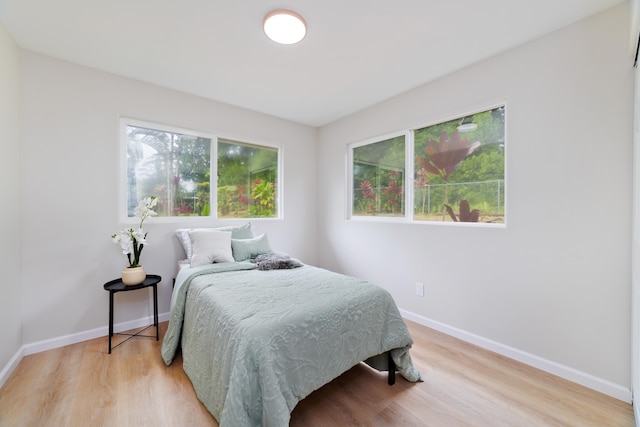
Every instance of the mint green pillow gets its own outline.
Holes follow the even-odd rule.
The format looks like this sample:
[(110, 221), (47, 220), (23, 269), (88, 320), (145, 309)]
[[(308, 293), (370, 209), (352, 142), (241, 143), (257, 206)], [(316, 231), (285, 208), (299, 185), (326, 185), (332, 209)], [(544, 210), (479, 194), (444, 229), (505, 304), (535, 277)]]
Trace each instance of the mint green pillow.
[(231, 239), (231, 243), (233, 256), (236, 262), (244, 261), (255, 257), (261, 254), (272, 252), (268, 241), (267, 234), (262, 234), (262, 235), (249, 239)]
[(250, 239), (254, 237), (251, 226), (250, 222), (240, 226), (232, 226), (216, 227), (217, 230), (224, 231), (231, 231), (232, 235), (232, 239)]

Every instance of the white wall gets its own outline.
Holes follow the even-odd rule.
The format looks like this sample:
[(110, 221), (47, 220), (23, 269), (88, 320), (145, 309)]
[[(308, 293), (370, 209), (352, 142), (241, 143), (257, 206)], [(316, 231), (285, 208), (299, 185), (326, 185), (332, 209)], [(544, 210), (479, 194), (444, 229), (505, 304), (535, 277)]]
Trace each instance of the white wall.
[[(634, 124), (633, 183), (632, 234), (632, 281), (631, 304), (632, 308), (631, 337), (631, 354), (632, 360), (631, 369), (633, 400), (637, 401), (640, 388), (640, 210), (638, 204), (640, 201), (640, 176), (639, 172), (640, 164), (640, 72), (636, 67), (635, 74)], [(634, 411), (637, 422), (635, 423), (640, 426), (640, 405), (634, 405)]]
[[(423, 320), (437, 322), (541, 360), (575, 370), (627, 395), (630, 384), (630, 282), (633, 68), (628, 53), (629, 27), (629, 4), (622, 5), (319, 129), (318, 160), (319, 264), (376, 282), (390, 290), (401, 308)], [(458, 116), (506, 100), (507, 104), (507, 225), (504, 229), (456, 226), (355, 222), (345, 221), (345, 164), (346, 144), (406, 127), (419, 126)], [(425, 283), (425, 298), (413, 295), (417, 281)]]
[(0, 259), (0, 269), (3, 273), (0, 288), (0, 387), (6, 378), (10, 367), (10, 362), (22, 347), (22, 329), (21, 314), (22, 290), (21, 267), (21, 182), (18, 103), (19, 99), (19, 71), (18, 48), (4, 28), (0, 24), (0, 199)]
[[(634, 401), (637, 401), (640, 388), (640, 257), (640, 210), (638, 204), (640, 200), (640, 175), (639, 171), (640, 165), (640, 72), (636, 66), (635, 70), (634, 115), (633, 183), (632, 228), (632, 249), (631, 253), (632, 261), (632, 281), (631, 304), (632, 308), (631, 341), (631, 356), (632, 360), (631, 367), (631, 385)], [(634, 56), (638, 46), (640, 30), (640, 0), (630, 0), (631, 9), (630, 54)], [(636, 419), (636, 424), (640, 426), (640, 405), (634, 405), (634, 412)]]
[[(123, 226), (117, 221), (118, 115), (283, 145), (285, 156), (285, 221), (253, 221), (257, 232), (267, 232), (274, 247), (313, 263), (372, 280), (390, 289), (402, 309), (420, 318), (441, 323), (628, 389), (630, 385), (630, 332), (631, 162), (633, 75), (628, 54), (628, 5), (623, 5), (317, 130), (260, 114), (107, 74), (18, 49), (0, 27), (0, 189), (3, 196), (1, 254), (4, 278), (0, 303), (0, 369), (23, 345), (106, 327), (108, 300), (101, 284), (118, 275), (125, 261), (108, 236)], [(508, 225), (506, 229), (467, 228), (427, 225), (345, 222), (345, 144), (409, 126), (419, 126), (504, 101), (508, 101), (507, 180)], [(175, 260), (182, 256), (172, 230), (189, 223), (149, 224), (150, 242), (142, 259), (148, 271), (164, 276), (160, 292), (160, 312), (167, 312)], [(147, 294), (137, 292), (117, 295), (116, 323), (152, 314)], [(414, 282), (425, 282), (425, 298), (414, 297)], [(18, 129), (18, 104), (22, 127)]]
[[(312, 263), (316, 261), (315, 234), (315, 129), (275, 118), (86, 68), (26, 51), (20, 51), (24, 161), (21, 190), (23, 195), (24, 311), (24, 344), (29, 344), (105, 327), (108, 319), (108, 293), (102, 289), (105, 282), (119, 276), (126, 260), (109, 236), (124, 226), (118, 223), (118, 193), (119, 115), (241, 138), (248, 141), (283, 145), (285, 220), (252, 220), (256, 234), (266, 232), (273, 247)], [(159, 292), (160, 313), (168, 312), (176, 261), (184, 255), (173, 233), (174, 228), (189, 226), (188, 222), (161, 224), (148, 220), (144, 227), (150, 232), (142, 259), (146, 272), (162, 275), (163, 279)], [(153, 314), (148, 292), (144, 291), (116, 295), (115, 323), (137, 319)]]

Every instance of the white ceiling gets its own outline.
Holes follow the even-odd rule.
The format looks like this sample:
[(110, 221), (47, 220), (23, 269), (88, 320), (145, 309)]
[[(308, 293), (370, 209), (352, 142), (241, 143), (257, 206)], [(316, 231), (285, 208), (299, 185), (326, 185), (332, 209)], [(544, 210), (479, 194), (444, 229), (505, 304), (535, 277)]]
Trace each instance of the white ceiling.
[[(0, 0), (0, 21), (20, 47), (76, 63), (313, 126), (323, 125), (613, 6), (626, 0), (305, 0)], [(288, 8), (300, 13), (308, 23), (308, 34), (300, 44), (286, 46), (276, 45), (264, 36), (261, 26), (263, 18), (270, 10)]]

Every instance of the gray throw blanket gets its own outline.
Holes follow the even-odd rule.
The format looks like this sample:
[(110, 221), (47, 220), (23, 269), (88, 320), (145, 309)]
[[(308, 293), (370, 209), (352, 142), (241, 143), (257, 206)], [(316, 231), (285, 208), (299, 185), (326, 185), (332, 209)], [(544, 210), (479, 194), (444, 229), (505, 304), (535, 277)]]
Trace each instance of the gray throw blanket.
[(270, 253), (264, 253), (266, 254), (261, 254), (251, 260), (251, 262), (256, 263), (258, 271), (259, 270), (292, 269), (294, 268), (301, 267), (303, 264), (297, 260), (293, 259), (286, 254)]

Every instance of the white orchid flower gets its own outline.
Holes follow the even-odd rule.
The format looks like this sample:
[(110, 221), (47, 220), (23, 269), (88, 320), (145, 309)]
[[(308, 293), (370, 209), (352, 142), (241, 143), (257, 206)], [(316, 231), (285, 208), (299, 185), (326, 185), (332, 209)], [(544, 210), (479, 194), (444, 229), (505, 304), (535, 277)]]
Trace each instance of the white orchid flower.
[(142, 244), (146, 244), (146, 234), (143, 229), (140, 228), (135, 231), (131, 230), (132, 231), (131, 235), (133, 239), (135, 239), (137, 243)]
[(124, 255), (128, 255), (132, 253), (133, 251), (133, 246), (132, 242), (122, 242), (121, 245), (122, 252)]
[(158, 215), (152, 208), (157, 205), (158, 201), (156, 196), (152, 196), (147, 198), (142, 199), (134, 210), (134, 216), (140, 218), (139, 227), (135, 230), (132, 228), (126, 229), (112, 235), (112, 241), (120, 245), (123, 252), (128, 258), (130, 267), (134, 267), (139, 266), (139, 258), (143, 247), (147, 242), (146, 237), (147, 233), (143, 230), (142, 226), (146, 217)]

